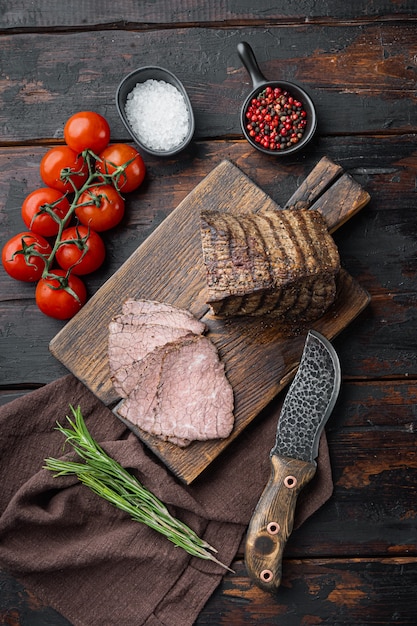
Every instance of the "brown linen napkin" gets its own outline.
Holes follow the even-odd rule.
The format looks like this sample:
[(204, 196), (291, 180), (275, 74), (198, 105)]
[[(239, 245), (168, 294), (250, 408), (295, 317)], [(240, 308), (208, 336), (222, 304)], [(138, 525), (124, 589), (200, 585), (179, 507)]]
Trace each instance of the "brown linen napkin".
[[(80, 406), (90, 432), (108, 453), (130, 470), (169, 507), (171, 511), (217, 548), (219, 560), (230, 565), (240, 544), (253, 510), (269, 476), (269, 453), (274, 443), (277, 420), (283, 397), (278, 398), (191, 486), (185, 486), (75, 377), (68, 375), (0, 408), (0, 566), (9, 571), (46, 604), (55, 608), (76, 626), (187, 626), (193, 624), (202, 608), (221, 580), (225, 570), (216, 564), (192, 557), (146, 526), (133, 521), (71, 477), (54, 478), (51, 472), (42, 469), (46, 457), (75, 456), (70, 448), (63, 449), (63, 436), (55, 430), (56, 422), (64, 423), (70, 404)], [(310, 485), (301, 493), (297, 509), (296, 526), (300, 524), (330, 497), (333, 488), (326, 439), (322, 436), (317, 474)]]

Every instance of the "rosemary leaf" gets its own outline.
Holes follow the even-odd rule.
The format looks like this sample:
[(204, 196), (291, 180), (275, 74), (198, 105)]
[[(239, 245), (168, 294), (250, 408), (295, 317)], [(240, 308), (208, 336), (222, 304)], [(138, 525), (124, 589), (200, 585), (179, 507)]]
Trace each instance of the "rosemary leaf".
[(190, 555), (215, 562), (228, 570), (233, 571), (213, 555), (217, 551), (185, 524), (172, 516), (163, 502), (147, 489), (131, 474), (101, 448), (87, 429), (80, 407), (76, 409), (70, 406), (73, 418), (66, 416), (70, 428), (58, 424), (57, 428), (83, 461), (82, 463), (51, 458), (46, 459), (44, 468), (54, 472), (54, 476), (75, 475), (82, 484), (117, 508), (129, 514), (132, 519), (148, 526), (163, 535), (175, 545), (182, 548)]

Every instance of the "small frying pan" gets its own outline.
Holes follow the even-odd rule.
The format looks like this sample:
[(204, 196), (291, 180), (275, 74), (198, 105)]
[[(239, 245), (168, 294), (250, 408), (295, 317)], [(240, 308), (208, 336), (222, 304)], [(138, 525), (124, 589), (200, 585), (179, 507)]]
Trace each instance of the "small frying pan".
[[(248, 142), (255, 148), (263, 153), (275, 156), (284, 156), (295, 153), (305, 147), (314, 134), (317, 126), (317, 117), (315, 107), (311, 99), (303, 89), (294, 83), (283, 81), (268, 81), (261, 72), (252, 49), (249, 44), (245, 42), (240, 42), (237, 47), (238, 54), (243, 64), (250, 76), (253, 84), (253, 89), (246, 99), (241, 109), (240, 121), (243, 133)], [(272, 89), (279, 88), (284, 92), (285, 91), (296, 100), (302, 103), (302, 107), (306, 114), (305, 118), (306, 124), (302, 137), (296, 142), (287, 147), (280, 149), (272, 149), (265, 147), (255, 140), (249, 133), (247, 126), (248, 122), (247, 111), (253, 99), (267, 87), (271, 87)]]

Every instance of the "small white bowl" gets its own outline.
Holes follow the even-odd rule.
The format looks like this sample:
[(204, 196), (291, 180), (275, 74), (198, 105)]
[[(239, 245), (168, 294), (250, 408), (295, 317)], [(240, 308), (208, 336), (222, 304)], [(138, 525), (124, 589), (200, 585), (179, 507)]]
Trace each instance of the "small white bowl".
[[(132, 138), (141, 149), (151, 155), (169, 157), (178, 153), (187, 147), (191, 141), (195, 130), (195, 122), (192, 107), (187, 93), (183, 85), (177, 77), (168, 70), (155, 66), (146, 66), (133, 71), (122, 80), (117, 89), (116, 96), (116, 107), (124, 125)], [(156, 150), (149, 147), (144, 144), (141, 139), (133, 130), (127, 118), (125, 107), (128, 95), (132, 92), (138, 83), (143, 83), (150, 79), (167, 82), (177, 88), (184, 98), (188, 112), (188, 133), (181, 143), (174, 148), (169, 150)]]

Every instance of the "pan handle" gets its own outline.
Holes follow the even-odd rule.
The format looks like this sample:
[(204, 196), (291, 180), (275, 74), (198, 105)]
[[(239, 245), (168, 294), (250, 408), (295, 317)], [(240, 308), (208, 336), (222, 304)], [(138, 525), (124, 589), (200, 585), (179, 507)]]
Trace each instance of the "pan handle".
[(237, 46), (238, 54), (243, 64), (250, 76), (253, 84), (253, 89), (266, 83), (267, 81), (266, 79), (260, 70), (256, 59), (253, 51), (250, 45), (246, 42), (240, 42)]

